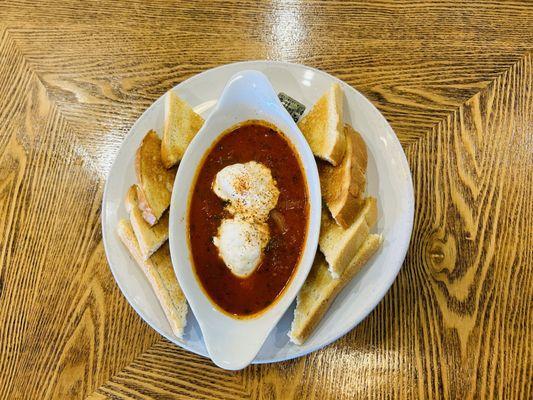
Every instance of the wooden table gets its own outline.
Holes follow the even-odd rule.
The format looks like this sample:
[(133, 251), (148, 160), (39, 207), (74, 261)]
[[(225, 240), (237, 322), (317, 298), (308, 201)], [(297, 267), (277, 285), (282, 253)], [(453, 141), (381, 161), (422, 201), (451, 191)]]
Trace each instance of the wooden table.
[[(468, 2), (446, 3), (381, 1), (373, 3), (278, 1), (181, 2), (49, 1), (18, 1), (0, 3), (0, 399), (80, 398), (258, 398), (262, 399), (393, 398), (533, 398), (533, 103), (532, 80), (533, 7), (531, 2)], [(363, 92), (391, 122), (405, 150), (413, 173), (416, 201), (415, 227), (406, 261), (393, 287), (373, 313), (346, 337), (304, 358), (278, 364), (253, 366), (237, 373), (220, 370), (208, 360), (189, 353), (169, 343), (146, 325), (127, 303), (112, 278), (103, 250), (100, 222), (102, 191), (106, 176), (126, 132), (143, 110), (172, 86), (201, 71), (222, 64), (249, 59), (273, 59), (303, 63), (330, 72)]]

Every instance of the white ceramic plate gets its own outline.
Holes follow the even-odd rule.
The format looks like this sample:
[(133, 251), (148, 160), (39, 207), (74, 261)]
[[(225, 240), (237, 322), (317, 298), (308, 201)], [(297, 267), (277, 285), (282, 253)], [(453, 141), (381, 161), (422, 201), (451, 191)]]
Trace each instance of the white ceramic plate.
[[(309, 108), (333, 82), (337, 81), (343, 86), (345, 97), (345, 120), (361, 133), (368, 147), (367, 193), (378, 198), (379, 217), (376, 232), (384, 234), (384, 243), (377, 253), (338, 296), (316, 330), (303, 346), (297, 346), (289, 342), (287, 335), (292, 319), (292, 305), (271, 333), (253, 363), (277, 362), (305, 355), (329, 344), (345, 334), (366, 317), (385, 295), (398, 273), (406, 254), (412, 229), (414, 209), (413, 187), (409, 167), (401, 146), (392, 129), (380, 112), (360, 93), (345, 83), (326, 73), (306, 66), (270, 61), (252, 61), (226, 65), (203, 72), (177, 85), (173, 90), (205, 118), (209, 115), (225, 85), (231, 76), (243, 70), (257, 70), (263, 72), (269, 79), (277, 92), (283, 92), (304, 104)], [(135, 152), (147, 131), (154, 128), (161, 135), (163, 126), (164, 104), (162, 96), (148, 108), (136, 122), (125, 139), (111, 168), (104, 191), (102, 210), (102, 225), (104, 246), (110, 267), (117, 283), (125, 297), (140, 316), (152, 327), (169, 340), (182, 347), (200, 355), (208, 356), (197, 322), (190, 311), (183, 341), (173, 335), (162, 310), (148, 282), (116, 234), (117, 221), (127, 216), (123, 200), (129, 186), (135, 182), (134, 163)]]

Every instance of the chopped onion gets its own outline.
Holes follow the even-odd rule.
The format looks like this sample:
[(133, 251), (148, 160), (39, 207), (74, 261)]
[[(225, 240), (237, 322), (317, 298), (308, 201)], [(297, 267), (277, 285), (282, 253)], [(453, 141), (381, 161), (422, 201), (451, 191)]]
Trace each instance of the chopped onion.
[(274, 209), (275, 210), (272, 210), (270, 214), (274, 222), (278, 228), (282, 233), (283, 234), (287, 232), (288, 228), (284, 217), (278, 210)]

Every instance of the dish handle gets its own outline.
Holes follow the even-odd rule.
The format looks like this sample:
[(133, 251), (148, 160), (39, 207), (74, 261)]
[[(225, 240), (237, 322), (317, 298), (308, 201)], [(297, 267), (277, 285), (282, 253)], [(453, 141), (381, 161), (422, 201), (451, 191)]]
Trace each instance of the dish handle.
[(226, 85), (215, 109), (212, 114), (214, 115), (225, 110), (231, 115), (235, 108), (247, 109), (251, 108), (250, 113), (255, 114), (260, 118), (262, 116), (270, 121), (269, 114), (275, 113), (279, 115), (280, 111), (284, 114), (283, 118), (290, 117), (281, 103), (270, 82), (264, 74), (255, 70), (245, 70), (233, 76)]
[[(244, 368), (252, 362), (261, 348), (276, 321), (272, 321), (268, 318), (260, 317), (254, 320), (234, 320), (229, 323), (223, 322), (229, 322), (230, 316), (220, 316), (217, 322), (207, 329), (202, 329), (204, 341), (208, 352), (213, 362), (220, 367), (229, 370), (239, 370)], [(227, 321), (220, 321), (224, 319)]]

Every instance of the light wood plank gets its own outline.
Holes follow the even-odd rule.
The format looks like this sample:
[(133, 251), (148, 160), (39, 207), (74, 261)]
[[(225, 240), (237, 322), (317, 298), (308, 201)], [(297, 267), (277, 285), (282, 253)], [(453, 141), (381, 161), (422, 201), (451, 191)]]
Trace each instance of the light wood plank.
[(418, 362), (418, 396), (423, 397), (472, 398), (531, 398), (532, 327), (531, 322), (533, 269), (533, 144), (532, 59), (530, 53), (519, 63), (437, 126), (433, 134), (409, 148), (408, 153), (414, 175), (417, 208), (414, 234), (410, 252), (402, 274), (413, 297), (412, 311), (416, 312), (414, 353)]
[[(0, 370), (0, 398), (82, 398), (115, 372), (119, 371), (156, 339), (157, 334), (147, 327), (127, 304), (114, 283), (105, 259), (100, 232), (100, 205), (103, 186), (92, 161), (81, 146), (74, 140), (75, 136), (52, 102), (47, 97), (45, 88), (36, 76), (21, 63), (15, 64), (21, 57), (16, 48), (3, 43), (0, 48), (10, 48), (7, 61), (0, 66), (0, 81), (6, 85), (0, 89), (10, 94), (12, 103), (1, 110), (5, 113), (0, 136), (5, 144), (0, 155)], [(20, 65), (22, 69), (16, 72), (17, 79), (5, 79), (5, 73), (13, 77), (13, 65)]]
[(145, 108), (175, 84), (205, 69), (236, 61), (255, 59), (271, 59), (301, 62), (330, 72), (356, 87), (372, 100), (392, 124), (403, 143), (410, 143), (423, 135), (450, 112), (519, 60), (531, 46), (533, 35), (530, 22), (533, 18), (533, 10), (525, 3), (496, 4), (483, 2), (437, 3), (384, 1), (375, 3), (275, 1), (262, 2), (244, 1), (226, 2), (178, 2), (171, 5), (165, 2), (120, 3), (108, 1), (80, 8), (76, 2), (56, 2), (53, 7), (24, 1), (10, 2), (5, 10), (11, 33), (62, 112), (80, 132), (80, 142), (108, 168), (103, 152), (116, 151), (126, 131)]
[(95, 394), (112, 398), (140, 398), (144, 399), (159, 398), (178, 398), (229, 399), (233, 400), (251, 398), (243, 380), (241, 374), (223, 370), (215, 366), (205, 358), (197, 356), (180, 349), (164, 339), (160, 341), (138, 357), (126, 368), (97, 390)]
[[(0, 2), (0, 398), (256, 398), (260, 399), (287, 398), (533, 398), (531, 333), (533, 242), (532, 76), (531, 55), (533, 9), (530, 2), (353, 2), (291, 1), (167, 2), (61, 1), (39, 2), (23, 0)], [(404, 144), (414, 176), (417, 210), (413, 239), (405, 265), (394, 285), (378, 308), (350, 334), (323, 350), (298, 360), (272, 365), (252, 366), (238, 373), (225, 372), (158, 337), (130, 308), (114, 283), (104, 256), (99, 223), (103, 180), (127, 130), (143, 110), (170, 87), (207, 68), (235, 61), (260, 58), (301, 62), (331, 72), (361, 90), (389, 119)]]

